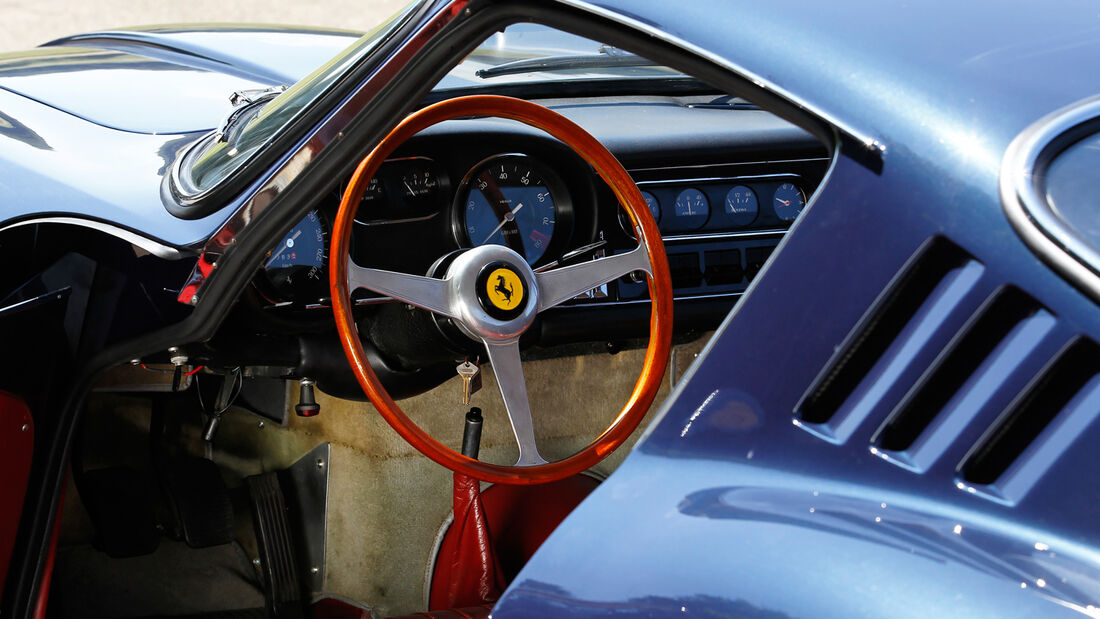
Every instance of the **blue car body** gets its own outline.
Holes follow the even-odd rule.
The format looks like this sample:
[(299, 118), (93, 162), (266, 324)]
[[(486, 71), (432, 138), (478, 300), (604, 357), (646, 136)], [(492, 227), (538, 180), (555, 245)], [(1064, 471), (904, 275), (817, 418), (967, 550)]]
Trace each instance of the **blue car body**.
[[(998, 3), (708, 3), (695, 9), (720, 18), (721, 27), (702, 27), (695, 13), (670, 5), (600, 2), (591, 5), (624, 21), (643, 21), (778, 91), (849, 134), (832, 171), (764, 274), (729, 317), (625, 464), (553, 534), (496, 608), (500, 616), (606, 616), (832, 616), (1092, 616), (1098, 612), (1096, 473), (1100, 380), (1091, 375), (997, 481), (972, 485), (964, 475), (965, 464), (1067, 345), (1098, 337), (1096, 304), (1037, 258), (1009, 223), (1001, 204), (1002, 161), (1014, 139), (1043, 116), (1097, 94), (1100, 83), (1088, 68), (1099, 45), (1090, 6), (1072, 2), (1023, 15)], [(935, 286), (886, 345), (825, 423), (804, 422), (799, 405), (867, 329), (872, 310), (901, 285), (914, 262), (941, 260), (937, 253), (947, 244), (966, 255), (950, 258)], [(1014, 290), (1034, 310), (982, 350), (985, 356), (924, 414), (929, 426), (905, 450), (889, 453), (881, 447), (881, 430), (904, 399), (944, 385), (928, 381), (949, 352), (1002, 295)], [(882, 157), (879, 169), (861, 162), (860, 140)]]
[[(375, 98), (417, 52), (452, 41), (451, 21), (530, 13), (553, 24), (582, 22), (728, 79), (831, 144), (833, 160), (824, 180), (763, 271), (733, 309), (624, 463), (549, 537), (498, 602), (493, 617), (702, 616), (787, 617), (922, 616), (1100, 616), (1100, 470), (1096, 445), (1100, 442), (1100, 313), (1088, 288), (1035, 248), (1005, 212), (1015, 198), (1002, 185), (1016, 181), (1012, 143), (1043, 118), (1100, 94), (1098, 18), (1094, 3), (1066, 1), (1034, 8), (979, 2), (663, 2), (554, 0), (536, 8), (524, 2), (425, 2), (383, 52), (363, 64), (358, 83), (333, 109), (295, 132), (291, 152), (324, 152), (354, 111), (381, 110), (377, 125), (392, 125), (398, 114)], [(339, 32), (131, 32), (94, 34), (55, 42), (40, 57), (0, 59), (0, 135), (0, 185), (6, 190), (3, 228), (55, 220), (107, 231), (165, 257), (221, 255), (245, 213), (264, 214), (253, 200), (287, 167), (288, 153), (249, 178), (216, 210), (182, 220), (161, 207), (162, 182), (174, 160), (232, 106), (211, 97), (182, 101), (171, 91), (260, 88), (295, 82), (354, 38)], [(44, 548), (64, 464), (58, 456), (29, 499), (38, 516), (23, 529), (31, 555)], [(40, 560), (27, 560), (24, 592), (4, 602), (27, 614)], [(250, 229), (251, 246), (269, 245), (289, 223)], [(301, 37), (316, 52), (310, 57), (280, 53), (283, 37)], [(79, 92), (128, 88), (109, 106)], [(204, 272), (193, 282), (199, 295), (226, 290)], [(75, 410), (89, 378), (74, 381), (64, 410)], [(267, 220), (293, 221), (293, 206), (276, 202)], [(74, 159), (92, 162), (61, 174), (58, 166)], [(69, 438), (59, 431), (54, 448), (63, 454)], [(163, 338), (141, 344), (151, 350), (171, 343)]]

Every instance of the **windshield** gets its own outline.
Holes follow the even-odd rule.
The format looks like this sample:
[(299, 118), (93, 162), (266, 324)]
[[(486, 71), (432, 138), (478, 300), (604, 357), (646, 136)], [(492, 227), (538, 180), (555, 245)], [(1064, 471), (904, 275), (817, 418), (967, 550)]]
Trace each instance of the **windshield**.
[[(608, 80), (685, 77), (679, 73), (613, 47), (537, 24), (514, 24), (490, 37), (447, 74), (435, 87), (434, 92), (498, 87), (502, 85), (547, 83), (568, 80)], [(190, 165), (189, 174), (182, 174), (185, 193), (195, 195), (209, 190), (242, 166), (246, 161), (340, 78), (378, 42), (411, 9), (410, 5), (358, 41), (351, 47), (267, 103), (260, 102), (239, 109), (227, 127), (206, 137), (194, 150), (185, 163)]]
[(498, 87), (502, 85), (523, 84), (569, 80), (601, 80), (631, 78), (668, 78), (687, 77), (680, 73), (614, 47), (537, 24), (523, 23), (511, 25), (490, 37), (447, 74), (434, 90), (439, 91)]
[(411, 9), (414, 2), (395, 14), (331, 60), (266, 104), (255, 106), (255, 110), (247, 110), (233, 121), (237, 126), (231, 133), (232, 139), (223, 139), (217, 134), (209, 136), (200, 144), (198, 153), (191, 161), (187, 193), (201, 193), (213, 187), (244, 164), (250, 157), (330, 87), (377, 44)]

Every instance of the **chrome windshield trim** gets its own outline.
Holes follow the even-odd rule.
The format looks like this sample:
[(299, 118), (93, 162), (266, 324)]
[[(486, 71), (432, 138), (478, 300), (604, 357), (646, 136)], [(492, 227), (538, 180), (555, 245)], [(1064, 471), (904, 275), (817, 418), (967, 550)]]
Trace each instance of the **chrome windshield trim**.
[(78, 226), (96, 230), (123, 240), (151, 254), (164, 259), (174, 260), (182, 258), (185, 254), (175, 247), (168, 246), (124, 228), (101, 221), (76, 217), (53, 216), (22, 220), (0, 228), (0, 233), (18, 227), (36, 224), (61, 224)]
[(177, 300), (182, 303), (194, 305), (214, 268), (216, 262), (236, 240), (240, 231), (259, 216), (278, 195), (312, 163), (315, 158), (331, 143), (343, 137), (342, 130), (374, 97), (381, 87), (392, 79), (395, 73), (432, 39), (439, 30), (461, 15), (470, 0), (453, 0), (438, 7), (433, 13), (424, 17), (415, 31), (396, 49), (338, 106), (313, 128), (299, 144), (279, 161), (259, 184), (249, 191), (249, 197), (211, 237), (202, 250), (202, 258), (183, 286)]
[(740, 65), (703, 49), (683, 39), (657, 29), (651, 24), (616, 13), (583, 0), (557, 0), (558, 2), (643, 32), (657, 39), (683, 49), (746, 78), (758, 87), (776, 94), (824, 120), (864, 146), (867, 150), (885, 155), (886, 146), (876, 138), (812, 104), (806, 100), (783, 88), (759, 74), (755, 73)]
[[(1041, 193), (1042, 175), (1036, 168), (1067, 145), (1059, 143), (1069, 132), (1086, 124), (1100, 120), (1100, 96), (1094, 96), (1053, 112), (1029, 126), (1012, 141), (1005, 153), (1000, 170), (999, 188), (1002, 207), (1010, 223), (1028, 247), (1059, 273), (1092, 297), (1094, 301), (1100, 301), (1100, 252), (1082, 237), (1053, 210)], [(1060, 149), (1056, 152), (1050, 152), (1056, 147)]]

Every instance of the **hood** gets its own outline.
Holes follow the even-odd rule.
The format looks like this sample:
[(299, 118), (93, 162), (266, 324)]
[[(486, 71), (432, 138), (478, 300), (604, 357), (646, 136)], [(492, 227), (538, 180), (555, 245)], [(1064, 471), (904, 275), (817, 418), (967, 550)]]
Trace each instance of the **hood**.
[(335, 30), (243, 25), (215, 26), (157, 26), (126, 30), (98, 32), (63, 38), (27, 52), (0, 55), (0, 87), (94, 123), (123, 131), (152, 134), (181, 133), (211, 130), (232, 108), (228, 97), (234, 92), (297, 82), (360, 37), (360, 33)]

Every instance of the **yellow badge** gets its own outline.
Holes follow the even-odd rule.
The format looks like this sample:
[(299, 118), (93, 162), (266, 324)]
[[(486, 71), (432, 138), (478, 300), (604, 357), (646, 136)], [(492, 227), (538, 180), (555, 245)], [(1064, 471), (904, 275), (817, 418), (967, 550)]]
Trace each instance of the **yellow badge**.
[(498, 309), (507, 311), (515, 308), (522, 302), (524, 295), (524, 289), (522, 280), (516, 273), (506, 268), (498, 268), (491, 272), (485, 284), (487, 297), (491, 304)]

